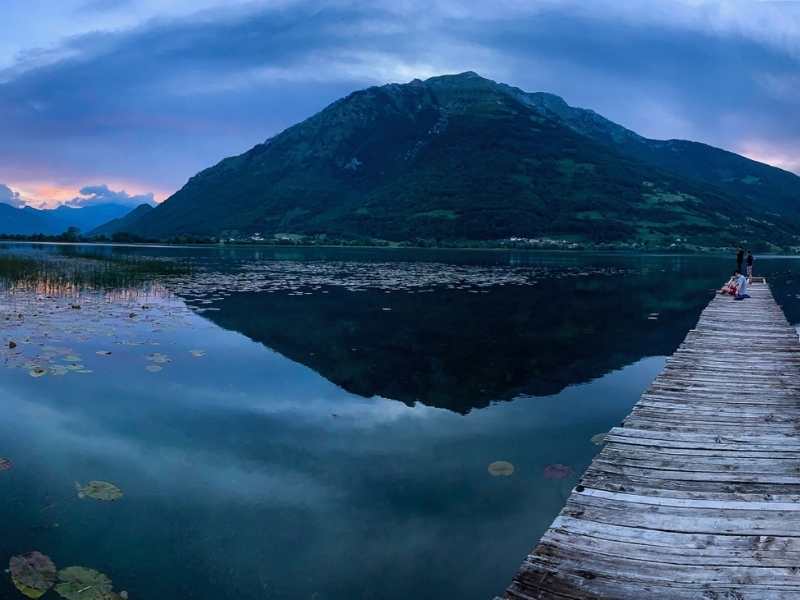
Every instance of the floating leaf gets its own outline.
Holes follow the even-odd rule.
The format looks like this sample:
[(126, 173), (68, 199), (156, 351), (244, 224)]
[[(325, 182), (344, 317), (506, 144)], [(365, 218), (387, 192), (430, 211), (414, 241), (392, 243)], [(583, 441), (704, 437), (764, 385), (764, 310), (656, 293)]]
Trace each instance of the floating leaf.
[(110, 351), (102, 350), (96, 352), (96, 355), (101, 356), (109, 356), (113, 353)]
[(561, 480), (567, 478), (573, 473), (573, 469), (569, 466), (561, 464), (551, 464), (544, 467), (544, 478), (552, 480)]
[(72, 354), (63, 357), (64, 362), (71, 362), (76, 363), (81, 361), (81, 359), (79, 356)]
[(30, 376), (35, 378), (39, 378), (47, 374), (47, 370), (44, 369), (40, 367), (35, 367), (31, 369), (30, 368), (29, 374)]
[(607, 433), (600, 433), (593, 435), (590, 439), (591, 442), (596, 445), (599, 446), (604, 444), (606, 439)]
[(75, 484), (79, 498), (88, 498), (105, 501), (116, 501), (123, 497), (123, 491), (115, 485), (111, 483), (103, 481), (91, 481), (85, 486), (81, 486), (77, 481)]
[(197, 358), (201, 358), (205, 356), (206, 356), (206, 352), (202, 350), (191, 350), (190, 353), (193, 357)]
[(56, 567), (49, 557), (36, 551), (12, 557), (9, 562), (9, 570), (15, 587), (24, 595), (29, 598), (36, 599), (41, 597), (52, 587), (56, 580)]
[(159, 372), (164, 368), (159, 365), (148, 365), (145, 367), (147, 371), (154, 373)]
[(167, 355), (160, 353), (154, 353), (147, 356), (147, 360), (156, 363), (164, 364), (172, 361)]
[(493, 476), (498, 477), (500, 476), (507, 477), (512, 475), (514, 471), (514, 467), (512, 463), (505, 461), (498, 461), (491, 463), (488, 467), (488, 472)]
[(12, 461), (6, 458), (0, 457), (0, 471), (7, 471), (11, 469), (13, 465)]
[(58, 583), (54, 589), (59, 595), (68, 600), (112, 600), (120, 597), (113, 592), (113, 582), (104, 574), (89, 568), (74, 566), (63, 569), (58, 572)]

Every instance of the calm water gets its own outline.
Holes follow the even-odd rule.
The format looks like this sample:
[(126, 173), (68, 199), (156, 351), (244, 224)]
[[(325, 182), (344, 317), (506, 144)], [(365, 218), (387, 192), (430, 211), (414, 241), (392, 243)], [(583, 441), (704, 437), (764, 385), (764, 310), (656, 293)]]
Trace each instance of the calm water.
[[(729, 271), (732, 261), (718, 258), (566, 255), (502, 252), (441, 252), (314, 249), (154, 249), (0, 245), (0, 404), (0, 455), (14, 464), (0, 475), (0, 561), (34, 549), (49, 555), (60, 568), (77, 564), (102, 571), (133, 599), (183, 598), (200, 600), (489, 598), (503, 589), (598, 449), (589, 438), (619, 423), (674, 350)], [(792, 259), (757, 260), (757, 274), (766, 274), (792, 323), (800, 321), (800, 263)], [(126, 257), (165, 259), (179, 268), (121, 278), (76, 278), (75, 273), (102, 265), (93, 256), (111, 260), (109, 269), (131, 269)], [(113, 481), (126, 495), (116, 503), (79, 499), (74, 484), (91, 480)], [(13, 255), (57, 266), (26, 277), (1, 258)], [(561, 481), (544, 477), (546, 465), (566, 464), (574, 473)], [(515, 465), (511, 477), (491, 476), (487, 465), (500, 459)], [(0, 584), (0, 598), (22, 598), (5, 576)]]

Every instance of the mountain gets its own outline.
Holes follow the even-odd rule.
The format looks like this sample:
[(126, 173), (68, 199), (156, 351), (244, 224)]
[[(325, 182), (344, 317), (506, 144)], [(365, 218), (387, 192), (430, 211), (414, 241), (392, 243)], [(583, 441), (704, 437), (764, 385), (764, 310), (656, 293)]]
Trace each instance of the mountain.
[(494, 240), (511, 237), (563, 239), (586, 243), (634, 244), (656, 248), (680, 242), (719, 247), (745, 242), (753, 247), (800, 245), (800, 177), (700, 143), (648, 140), (588, 110), (574, 108), (555, 95), (521, 91), (470, 72), (371, 88), (348, 95), (310, 118), (238, 156), (228, 158), (194, 176), (172, 197), (128, 226), (126, 232), (150, 238), (167, 238), (179, 235), (322, 234), (342, 238), (470, 240)]
[(125, 215), (107, 222), (92, 230), (87, 234), (90, 236), (111, 236), (116, 233), (124, 232), (128, 228), (135, 224), (136, 221), (154, 209), (150, 204), (143, 203)]
[(60, 206), (54, 209), (36, 209), (29, 207), (18, 209), (5, 204), (0, 204), (0, 234), (34, 235), (32, 234), (55, 235), (61, 234), (71, 227), (76, 227), (82, 232), (88, 232), (110, 221), (124, 216), (131, 211), (129, 206), (111, 203), (107, 203), (78, 208)]
[(654, 140), (643, 137), (599, 115), (593, 111), (569, 106), (562, 98), (551, 94), (541, 93), (526, 94), (521, 92), (523, 98), (537, 108), (564, 122), (574, 130), (595, 140), (612, 146), (627, 155), (652, 166), (672, 172), (681, 176), (717, 186), (736, 196), (749, 200), (757, 205), (780, 214), (800, 215), (800, 176), (706, 144), (682, 140)]
[(44, 211), (51, 220), (59, 233), (70, 227), (76, 227), (85, 233), (90, 231), (109, 221), (125, 216), (131, 211), (130, 206), (112, 203), (104, 203), (78, 208), (71, 208), (64, 205), (50, 211)]
[(45, 232), (50, 230), (50, 225), (41, 211), (26, 207), (21, 209), (13, 207), (4, 203), (0, 203), (0, 233), (28, 235)]

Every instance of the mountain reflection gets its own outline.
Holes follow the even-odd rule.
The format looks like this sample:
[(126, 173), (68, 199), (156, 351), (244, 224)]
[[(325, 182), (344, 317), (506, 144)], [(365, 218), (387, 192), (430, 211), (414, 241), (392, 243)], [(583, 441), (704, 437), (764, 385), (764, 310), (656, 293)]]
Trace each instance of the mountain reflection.
[(708, 277), (686, 276), (666, 287), (664, 272), (640, 273), (630, 277), (595, 276), (544, 280), (535, 286), (496, 286), (484, 294), (442, 289), (422, 294), (371, 292), (350, 293), (340, 289), (329, 289), (326, 294), (296, 295), (235, 292), (213, 304), (216, 310), (204, 315), (222, 327), (239, 332), (312, 369), (349, 392), (368, 397), (381, 396), (412, 404), (417, 402), (462, 413), (521, 395), (541, 396), (555, 394), (570, 385), (589, 381), (647, 356), (671, 354), (694, 323), (710, 295)]
[[(53, 247), (11, 247), (16, 254), (0, 254), (0, 288), (40, 295), (78, 295), (83, 288), (106, 290), (111, 301), (114, 295), (157, 296), (175, 294), (215, 324), (240, 333), (313, 370), (345, 390), (366, 397), (380, 396), (412, 404), (417, 402), (462, 413), (523, 395), (542, 396), (555, 394), (571, 385), (586, 382), (649, 356), (672, 354), (726, 273), (725, 262), (712, 258), (513, 254), (482, 253), (453, 255), (321, 249), (244, 249), (72, 248)], [(778, 285), (775, 292), (792, 309), (793, 297)]]

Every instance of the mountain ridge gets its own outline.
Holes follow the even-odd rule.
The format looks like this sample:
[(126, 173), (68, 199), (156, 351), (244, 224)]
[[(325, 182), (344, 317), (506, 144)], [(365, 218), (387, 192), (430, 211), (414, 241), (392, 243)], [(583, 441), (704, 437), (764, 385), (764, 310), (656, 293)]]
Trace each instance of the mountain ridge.
[(422, 238), (441, 240), (489, 240), (513, 237), (531, 238), (553, 236), (592, 243), (631, 243), (643, 247), (664, 247), (679, 241), (708, 246), (724, 246), (743, 242), (784, 247), (800, 245), (800, 177), (718, 148), (681, 140), (650, 140), (589, 110), (569, 106), (562, 98), (543, 92), (530, 93), (468, 72), (358, 90), (336, 101), (318, 113), (245, 152), (199, 172), (166, 201), (129, 225), (125, 232), (160, 240), (175, 235), (233, 236), (291, 234), (404, 241)]
[(140, 218), (155, 208), (147, 203), (142, 203), (129, 212), (120, 217), (111, 220), (91, 230), (87, 235), (91, 237), (108, 236), (124, 232), (126, 228), (134, 224)]
[(111, 220), (122, 217), (130, 211), (130, 207), (121, 204), (111, 203), (96, 204), (80, 208), (67, 207), (63, 205), (53, 209), (38, 209), (27, 206), (20, 208), (13, 207), (7, 204), (0, 203), (0, 234), (21, 235), (58, 235), (63, 233), (71, 227), (77, 227), (81, 232), (86, 233)]

